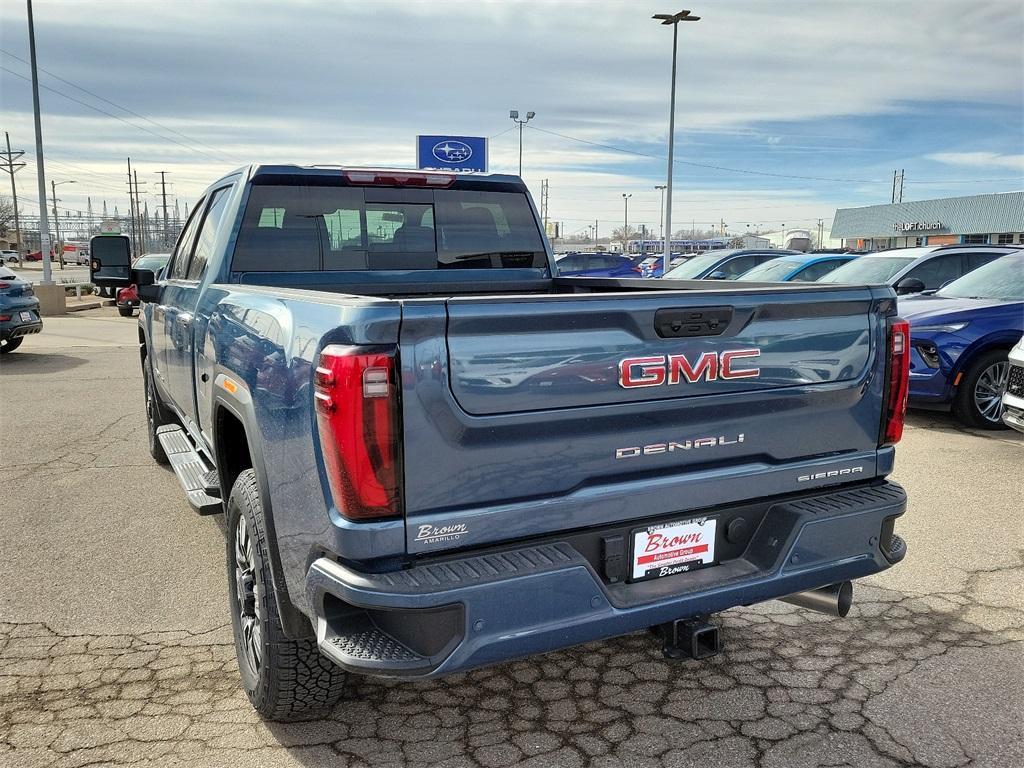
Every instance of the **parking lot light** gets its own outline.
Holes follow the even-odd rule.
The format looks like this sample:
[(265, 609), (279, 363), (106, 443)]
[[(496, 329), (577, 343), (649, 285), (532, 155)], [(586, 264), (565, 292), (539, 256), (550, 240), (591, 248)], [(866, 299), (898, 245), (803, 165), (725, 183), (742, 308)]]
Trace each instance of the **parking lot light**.
[(522, 177), (522, 146), (523, 126), (536, 116), (535, 111), (528, 111), (524, 120), (520, 120), (518, 110), (510, 110), (509, 117), (518, 125), (519, 131), (519, 176)]
[(674, 139), (674, 126), (677, 56), (678, 23), (682, 21), (698, 21), (700, 17), (690, 15), (690, 10), (683, 10), (673, 14), (657, 14), (652, 17), (663, 25), (671, 25), (673, 29), (672, 64), (670, 100), (670, 117), (669, 130), (665, 211), (664, 252), (663, 274), (668, 273), (670, 262), (671, 221)]

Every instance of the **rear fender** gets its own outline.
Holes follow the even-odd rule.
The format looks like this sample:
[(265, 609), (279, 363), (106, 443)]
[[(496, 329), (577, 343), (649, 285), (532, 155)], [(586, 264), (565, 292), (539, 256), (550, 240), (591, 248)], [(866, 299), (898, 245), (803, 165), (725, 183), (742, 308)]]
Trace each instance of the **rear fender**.
[[(283, 572), (271, 498), (262, 447), (252, 436), (258, 434), (252, 398), (246, 386), (240, 377), (229, 376), (221, 370), (215, 377), (212, 427), (214, 452), (218, 466), (223, 466), (222, 458), (225, 454), (225, 446), (217, 433), (221, 409), (226, 410), (240, 422), (244, 431), (249, 456), (256, 476), (264, 513), (264, 521), (275, 600), (285, 633), (289, 638), (314, 637), (312, 623), (294, 604), (290, 598)], [(231, 489), (225, 487), (224, 474), (220, 473), (223, 499), (227, 499)], [(231, 386), (235, 386), (235, 392), (230, 391)]]

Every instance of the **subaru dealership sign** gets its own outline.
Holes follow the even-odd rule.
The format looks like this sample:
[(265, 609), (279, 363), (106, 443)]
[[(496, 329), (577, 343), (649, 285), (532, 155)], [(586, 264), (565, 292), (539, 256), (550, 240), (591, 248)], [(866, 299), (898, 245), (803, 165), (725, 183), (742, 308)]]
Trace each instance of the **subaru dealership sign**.
[(449, 136), (437, 135), (419, 135), (417, 139), (417, 165), (418, 169), (443, 170), (462, 172), (487, 172), (487, 139), (483, 137)]

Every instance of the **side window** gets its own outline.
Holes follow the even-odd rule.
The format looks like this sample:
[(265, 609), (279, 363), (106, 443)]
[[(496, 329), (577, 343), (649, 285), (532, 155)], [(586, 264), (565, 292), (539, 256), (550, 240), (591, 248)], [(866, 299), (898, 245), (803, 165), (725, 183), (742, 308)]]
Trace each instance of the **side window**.
[(199, 200), (193, 210), (191, 216), (184, 229), (179, 239), (171, 259), (170, 265), (167, 269), (167, 279), (186, 279), (188, 263), (195, 237), (205, 204), (205, 200)]
[(937, 289), (946, 282), (961, 276), (963, 272), (961, 264), (962, 258), (961, 254), (947, 254), (930, 259), (923, 264), (911, 270), (906, 277), (914, 277), (924, 282), (926, 289)]
[(194, 251), (187, 274), (189, 280), (198, 280), (202, 275), (213, 251), (218, 229), (222, 220), (231, 187), (223, 187), (214, 191), (210, 199), (210, 203), (197, 237)]
[(762, 261), (770, 260), (771, 256), (760, 257), (756, 254), (742, 256), (732, 259), (719, 267), (715, 271), (723, 271), (728, 278), (737, 277), (755, 266)]
[(843, 262), (836, 260), (828, 260), (819, 262), (812, 264), (804, 269), (791, 279), (794, 281), (803, 282), (812, 282), (829, 273)]
[(988, 263), (996, 258), (998, 258), (999, 254), (991, 253), (970, 253), (966, 255), (967, 266), (966, 264), (966, 272), (973, 271), (973, 270)]

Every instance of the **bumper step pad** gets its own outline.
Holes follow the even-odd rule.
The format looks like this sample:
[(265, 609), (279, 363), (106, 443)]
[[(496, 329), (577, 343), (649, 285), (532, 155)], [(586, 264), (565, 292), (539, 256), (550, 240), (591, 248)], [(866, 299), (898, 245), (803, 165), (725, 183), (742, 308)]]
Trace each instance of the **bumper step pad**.
[(222, 511), (221, 498), (210, 493), (209, 474), (216, 475), (215, 471), (209, 468), (195, 449), (182, 428), (176, 425), (165, 425), (157, 428), (157, 437), (192, 507), (201, 515), (214, 514)]
[[(336, 663), (348, 668), (374, 670), (386, 669), (392, 671), (421, 669), (429, 663), (428, 659), (413, 651), (396, 639), (374, 625), (367, 615), (353, 615), (342, 621), (329, 623), (320, 618), (318, 625), (318, 645), (322, 653)], [(344, 629), (339, 629), (335, 625), (341, 625)]]

